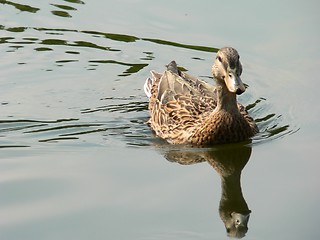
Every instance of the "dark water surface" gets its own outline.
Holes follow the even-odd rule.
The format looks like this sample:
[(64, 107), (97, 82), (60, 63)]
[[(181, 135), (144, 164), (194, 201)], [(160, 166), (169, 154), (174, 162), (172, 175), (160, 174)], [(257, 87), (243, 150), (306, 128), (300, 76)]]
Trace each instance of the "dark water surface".
[[(227, 239), (227, 235), (241, 237), (245, 234), (247, 239), (319, 239), (320, 231), (318, 227), (320, 192), (319, 122), (318, 85), (320, 28), (319, 3), (315, 1), (236, 2), (228, 4), (218, 1), (168, 1), (154, 2), (142, 0), (100, 1), (59, 0), (51, 1), (0, 1), (0, 239)], [(154, 136), (146, 123), (148, 119), (147, 102), (142, 87), (151, 69), (162, 71), (167, 63), (173, 59), (190, 73), (211, 83), (210, 69), (217, 50), (225, 45), (238, 48), (244, 69), (242, 78), (249, 88), (239, 99), (257, 122), (260, 132), (248, 143), (198, 149), (179, 146), (171, 146)], [(249, 229), (233, 227), (237, 217), (234, 213), (250, 216), (247, 225)]]

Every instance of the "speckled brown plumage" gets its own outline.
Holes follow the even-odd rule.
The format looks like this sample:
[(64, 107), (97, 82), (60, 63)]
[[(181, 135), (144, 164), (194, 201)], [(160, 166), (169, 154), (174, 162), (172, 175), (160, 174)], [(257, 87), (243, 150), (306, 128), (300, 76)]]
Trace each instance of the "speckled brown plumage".
[(213, 76), (216, 82), (216, 86), (211, 85), (188, 74), (179, 71), (175, 62), (173, 61), (167, 65), (167, 70), (162, 74), (151, 71), (151, 78), (147, 78), (144, 88), (149, 100), (150, 119), (149, 122), (152, 128), (158, 136), (173, 144), (187, 144), (200, 145), (237, 142), (243, 141), (253, 136), (258, 130), (255, 123), (243, 106), (236, 101), (236, 94), (240, 94), (246, 90), (240, 78), (242, 68), (237, 51), (232, 48), (221, 48), (218, 53), (212, 68)]

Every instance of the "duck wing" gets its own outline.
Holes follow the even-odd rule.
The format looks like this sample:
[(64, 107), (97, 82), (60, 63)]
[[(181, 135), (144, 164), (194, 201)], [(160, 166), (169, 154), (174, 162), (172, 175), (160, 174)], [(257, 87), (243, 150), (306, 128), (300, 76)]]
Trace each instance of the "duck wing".
[(161, 77), (158, 84), (157, 99), (163, 104), (169, 101), (174, 99), (178, 95), (187, 96), (210, 97), (216, 100), (215, 87), (197, 78), (186, 73), (181, 72), (177, 67), (175, 61), (173, 61), (167, 65), (167, 69)]
[(160, 76), (153, 72), (152, 73), (153, 84), (150, 97), (149, 108), (151, 112), (151, 117), (149, 122), (154, 131), (161, 137), (166, 139), (170, 142), (179, 144), (182, 139), (186, 139), (187, 135), (191, 134), (194, 128), (202, 123), (206, 116), (212, 112), (216, 106), (216, 92), (215, 87), (197, 78), (185, 73), (179, 71), (174, 60), (171, 63), (167, 65), (167, 70)]

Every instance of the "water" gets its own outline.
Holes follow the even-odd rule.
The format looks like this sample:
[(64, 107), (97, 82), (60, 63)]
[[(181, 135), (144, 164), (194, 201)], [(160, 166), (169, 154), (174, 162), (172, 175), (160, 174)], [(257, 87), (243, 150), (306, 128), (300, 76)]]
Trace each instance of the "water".
[[(153, 2), (141, 0), (129, 1), (90, 1), (64, 0), (35, 2), (36, 1), (0, 1), (0, 109), (0, 239), (227, 239), (227, 227), (231, 236), (235, 232), (230, 225), (230, 212), (251, 211), (245, 234), (247, 239), (318, 239), (320, 235), (317, 226), (319, 199), (319, 141), (317, 95), (319, 36), (317, 2), (282, 1), (261, 3), (253, 2), (228, 4), (216, 1), (187, 3), (183, 1)], [(148, 119), (147, 100), (141, 88), (151, 69), (162, 71), (167, 63), (173, 59), (190, 73), (210, 82), (210, 68), (217, 49), (227, 45), (238, 48), (244, 69), (242, 78), (249, 88), (239, 99), (256, 120), (260, 131), (249, 144), (239, 144), (200, 149), (169, 145), (152, 134), (146, 123)]]

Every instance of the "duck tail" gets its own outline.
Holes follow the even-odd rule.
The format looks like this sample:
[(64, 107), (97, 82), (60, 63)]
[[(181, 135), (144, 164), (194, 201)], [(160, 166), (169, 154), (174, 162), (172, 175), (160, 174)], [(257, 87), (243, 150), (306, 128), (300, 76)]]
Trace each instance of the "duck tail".
[(152, 88), (154, 81), (154, 80), (149, 77), (148, 77), (145, 82), (144, 87), (144, 91), (147, 97), (150, 98), (152, 94), (151, 93)]
[(152, 90), (156, 84), (157, 85), (158, 85), (162, 76), (163, 75), (154, 71), (151, 71), (151, 77), (148, 77), (145, 82), (144, 87), (144, 91), (147, 97), (150, 98), (152, 95)]

